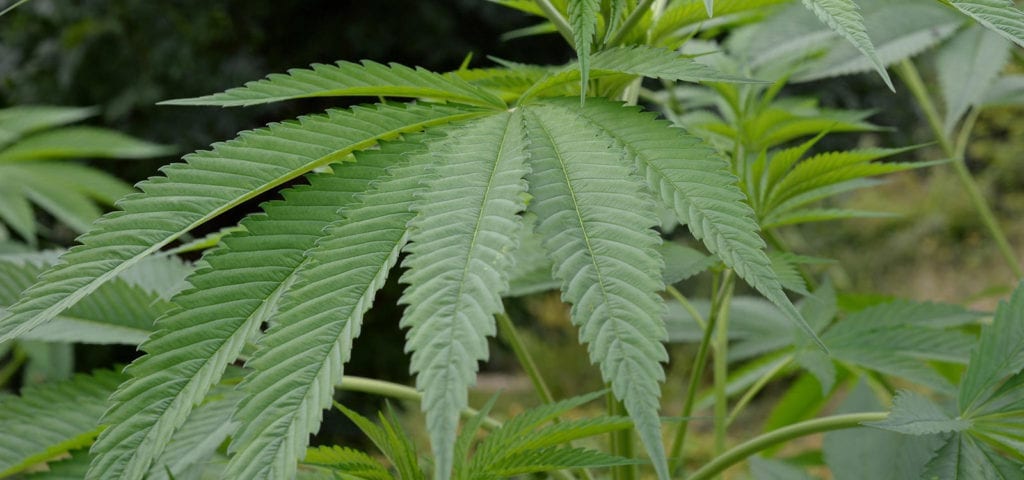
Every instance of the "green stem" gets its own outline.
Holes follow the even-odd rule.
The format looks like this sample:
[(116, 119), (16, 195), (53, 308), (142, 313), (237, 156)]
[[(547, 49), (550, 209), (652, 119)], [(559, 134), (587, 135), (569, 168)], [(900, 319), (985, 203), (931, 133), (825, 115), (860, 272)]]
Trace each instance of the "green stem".
[(0, 16), (2, 16), (8, 13), (18, 7), (26, 3), (31, 0), (21, 0), (16, 2), (0, 12)]
[[(635, 453), (633, 447), (633, 429), (623, 429), (611, 433), (611, 438), (612, 454), (618, 456), (628, 458), (634, 458)], [(609, 416), (629, 416), (622, 402), (618, 401), (609, 387), (606, 397), (607, 411)], [(636, 476), (636, 465), (624, 465), (612, 468), (612, 478), (615, 480), (635, 480)]]
[[(690, 379), (683, 407), (680, 414), (681, 420), (677, 427), (669, 454), (670, 464), (670, 472), (677, 473), (684, 463), (683, 445), (685, 445), (689, 422), (695, 405), (696, 395), (699, 388), (702, 375), (705, 369), (712, 338), (712, 334), (715, 330), (719, 310), (719, 286), (720, 276), (716, 273), (712, 282), (712, 305), (707, 323), (703, 328), (703, 333), (690, 375)], [(699, 313), (694, 317), (699, 319)]]
[(547, 18), (552, 22), (556, 29), (571, 45), (575, 45), (573, 38), (573, 29), (567, 21), (549, 0), (535, 0), (535, 2)]
[(678, 290), (669, 284), (666, 289), (667, 293), (683, 306), (683, 307), (695, 320), (701, 329), (705, 329), (705, 325), (706, 323), (703, 317), (690, 301)]
[[(403, 400), (418, 402), (422, 401), (422, 395), (413, 388), (392, 382), (362, 377), (346, 375), (336, 387), (341, 390), (373, 394)], [(485, 417), (482, 426), (490, 432), (502, 426), (501, 422), (490, 417)], [(480, 414), (479, 410), (467, 408), (460, 413), (465, 418), (471, 418)]]
[(554, 402), (554, 398), (548, 385), (544, 379), (535, 361), (532, 356), (526, 348), (513, 323), (507, 314), (502, 313), (496, 315), (499, 330), (499, 334), (503, 340), (509, 344), (520, 364), (531, 381), (535, 390), (543, 403), (547, 404)]
[(714, 430), (714, 442), (716, 455), (724, 452), (726, 447), (726, 438), (728, 407), (727, 383), (728, 379), (728, 319), (730, 302), (734, 288), (732, 270), (727, 270), (723, 279), (721, 293), (722, 300), (718, 301), (719, 317), (716, 327), (717, 333), (713, 347), (714, 351), (713, 365), (714, 381), (714, 393), (715, 397), (714, 412), (715, 421)]
[[(1005, 261), (1017, 279), (1024, 278), (1024, 271), (995, 216), (968, 169), (963, 151), (966, 147), (966, 140), (968, 133), (961, 132), (960, 152), (945, 133), (941, 118), (918, 71), (911, 60), (904, 60), (899, 64), (897, 71), (917, 101), (924, 114), (929, 125), (933, 132), (940, 147), (946, 155), (952, 159), (953, 167), (970, 200), (986, 228), (995, 241), (999, 250)], [(962, 128), (969, 130), (972, 125), (965, 124)]]
[(838, 415), (814, 419), (794, 424), (768, 432), (737, 446), (721, 455), (699, 469), (687, 480), (708, 480), (736, 464), (759, 452), (776, 445), (801, 437), (823, 432), (859, 427), (863, 423), (883, 420), (888, 416), (888, 412), (868, 412)]
[[(543, 377), (533, 357), (527, 349), (510, 317), (506, 314), (502, 313), (496, 316), (500, 336), (512, 349), (514, 354), (533, 385), (536, 392), (544, 404), (554, 403), (554, 398), (549, 386)], [(581, 469), (578, 473), (587, 480), (595, 480), (589, 470)]]
[(732, 424), (739, 414), (746, 406), (767, 384), (777, 374), (789, 366), (793, 359), (793, 355), (789, 355), (763, 375), (745, 391), (744, 395), (739, 399), (725, 422), (726, 427)]
[(625, 38), (629, 33), (639, 22), (643, 18), (644, 14), (648, 11), (654, 0), (642, 0), (631, 13), (619, 28), (606, 43), (606, 47), (612, 47), (620, 45)]

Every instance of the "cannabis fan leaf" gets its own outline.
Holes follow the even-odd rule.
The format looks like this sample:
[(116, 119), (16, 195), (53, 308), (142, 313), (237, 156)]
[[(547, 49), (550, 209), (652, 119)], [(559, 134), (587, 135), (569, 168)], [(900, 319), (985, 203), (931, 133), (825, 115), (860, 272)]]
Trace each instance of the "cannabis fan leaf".
[[(146, 353), (126, 370), (132, 377), (119, 387), (102, 422), (109, 424), (93, 447), (89, 478), (144, 478), (189, 416), (243, 352), (249, 372), (239, 386), (227, 479), (292, 478), (343, 373), (367, 309), (404, 252), (404, 328), (431, 435), (437, 479), (450, 478), (459, 451), (456, 445), (458, 422), (480, 362), (488, 357), (487, 337), (495, 333), (494, 315), (501, 314), (520, 242), (546, 254), (592, 359), (627, 410), (662, 480), (669, 478), (658, 410), (667, 335), (663, 320), (663, 258), (657, 231), (659, 201), (714, 253), (798, 323), (804, 322), (786, 297), (764, 249), (753, 212), (725, 161), (699, 140), (643, 112), (604, 100), (549, 96), (548, 87), (579, 73), (537, 79), (510, 109), (495, 91), (455, 76), (366, 62), (295, 70), (216, 95), (174, 102), (180, 104), (240, 105), (311, 96), (368, 95), (422, 99), (403, 106), (388, 104), (332, 111), (247, 132), (163, 169), (163, 175), (139, 184), (141, 191), (118, 202), (121, 210), (105, 216), (0, 319), (0, 341), (26, 335), (186, 233), (261, 194), (301, 179), (223, 237), (219, 246), (206, 252), (184, 291), (171, 300), (176, 306), (156, 322), (156, 331), (140, 348)], [(666, 50), (632, 48), (603, 51), (589, 60), (593, 75), (641, 75), (677, 79), (692, 75), (723, 81), (733, 79)], [(564, 464), (560, 451), (537, 452), (550, 466)], [(537, 216), (535, 235), (522, 215)], [(512, 462), (501, 471), (527, 471)]]

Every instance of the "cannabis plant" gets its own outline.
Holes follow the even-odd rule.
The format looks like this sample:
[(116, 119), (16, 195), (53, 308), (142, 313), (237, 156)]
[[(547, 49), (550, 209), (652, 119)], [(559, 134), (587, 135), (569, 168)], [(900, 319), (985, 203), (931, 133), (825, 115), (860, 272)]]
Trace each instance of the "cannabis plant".
[[(766, 298), (787, 323), (777, 328), (797, 331), (795, 357), (827, 384), (828, 320), (809, 323), (786, 295), (786, 264), (800, 263), (796, 257), (769, 258), (757, 222), (779, 226), (811, 220), (804, 207), (863, 177), (910, 167), (869, 163), (895, 151), (852, 152), (830, 160), (814, 156), (797, 165), (810, 147), (768, 153), (778, 144), (829, 129), (828, 125), (755, 140), (747, 131), (755, 103), (770, 112), (775, 92), (748, 69), (730, 69), (678, 52), (710, 16), (759, 14), (777, 1), (504, 1), (500, 3), (537, 15), (574, 46), (578, 59), (565, 66), (533, 66), (501, 61), (497, 67), (441, 73), (394, 64), (340, 62), (289, 71), (206, 97), (165, 102), (170, 105), (243, 106), (310, 97), (380, 97), (380, 103), (330, 110), (246, 132), (168, 166), (117, 203), (119, 210), (102, 217), (0, 319), (0, 342), (30, 336), (197, 228), (263, 194), (278, 194), (208, 250), (141, 347), (145, 354), (128, 366), (94, 435), (86, 478), (171, 477), (172, 452), (195, 434), (190, 426), (205, 409), (228, 408), (232, 419), (214, 439), (231, 438), (224, 479), (293, 478), (338, 384), (345, 389), (344, 367), (376, 294), (401, 260), (406, 341), (431, 440), (434, 478), (444, 479), (465, 473), (466, 444), (457, 431), (480, 362), (488, 358), (488, 342), (506, 313), (503, 301), (529, 253), (525, 245), (539, 245), (590, 355), (617, 402), (621, 401), (661, 480), (678, 468), (678, 446), (666, 454), (658, 405), (666, 352), (666, 277), (666, 259), (657, 227), (665, 210), (714, 256), (694, 271), (716, 264), (716, 291), (704, 324), (694, 379), (698, 379), (717, 323), (716, 372), (726, 372), (727, 313), (734, 273)], [(636, 106), (644, 77), (671, 82), (707, 82), (733, 107), (725, 143), (706, 140)], [(891, 88), (883, 57), (870, 41), (862, 18), (852, 0), (803, 0), (813, 15), (860, 52)], [(947, 3), (1002, 36), (1024, 45), (1024, 14), (1005, 0), (972, 0)], [(742, 448), (698, 470), (692, 478), (706, 478), (754, 452)], [(1021, 371), (1016, 363), (982, 370), (983, 388)], [(847, 417), (842, 427), (884, 418), (885, 414)], [(11, 472), (52, 456), (45, 454), (18, 462)], [(232, 380), (238, 360), (244, 360), (244, 381)], [(817, 172), (851, 169), (819, 181)], [(1004, 349), (1019, 358), (1019, 341)], [(748, 150), (761, 157), (747, 163)]]

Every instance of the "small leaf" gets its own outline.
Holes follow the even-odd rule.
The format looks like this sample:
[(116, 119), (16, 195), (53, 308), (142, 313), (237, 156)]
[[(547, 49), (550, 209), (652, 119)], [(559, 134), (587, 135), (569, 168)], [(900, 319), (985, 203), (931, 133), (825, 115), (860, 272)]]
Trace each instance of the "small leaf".
[(956, 125), (969, 108), (977, 106), (981, 102), (1010, 57), (1010, 43), (995, 33), (978, 26), (973, 26), (959, 33), (938, 51), (936, 62), (938, 77), (946, 107), (944, 127), (946, 134), (950, 135)]
[(668, 285), (675, 284), (701, 273), (712, 267), (720, 261), (716, 256), (708, 255), (695, 249), (672, 242), (666, 242), (657, 248), (662, 255), (666, 265), (662, 280)]
[(803, 4), (810, 10), (824, 23), (841, 36), (848, 40), (869, 59), (890, 90), (896, 91), (883, 63), (879, 58), (871, 41), (867, 34), (858, 6), (851, 0), (803, 0)]
[(865, 425), (910, 435), (928, 435), (941, 433), (966, 431), (972, 427), (972, 422), (968, 420), (955, 419), (950, 416), (939, 406), (926, 397), (918, 393), (903, 390), (899, 392), (895, 397), (892, 411), (885, 420), (865, 424)]
[(573, 31), (573, 39), (578, 58), (581, 86), (581, 102), (585, 99), (589, 82), (590, 54), (596, 31), (601, 0), (569, 0), (568, 5), (568, 11), (569, 21)]
[(961, 412), (966, 415), (976, 407), (992, 397), (1000, 383), (1007, 378), (1020, 372), (1024, 366), (1024, 284), (1020, 284), (1007, 303), (1001, 301), (992, 325), (983, 328), (979, 344), (972, 353), (969, 365), (962, 381), (958, 401)]

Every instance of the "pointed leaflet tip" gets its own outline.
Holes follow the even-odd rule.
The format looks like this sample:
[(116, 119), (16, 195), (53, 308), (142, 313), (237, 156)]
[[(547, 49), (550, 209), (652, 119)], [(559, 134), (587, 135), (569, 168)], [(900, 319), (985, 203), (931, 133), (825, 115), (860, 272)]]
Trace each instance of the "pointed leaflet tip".
[(711, 18), (713, 17), (713, 8), (714, 0), (704, 0), (704, 4), (708, 17)]

